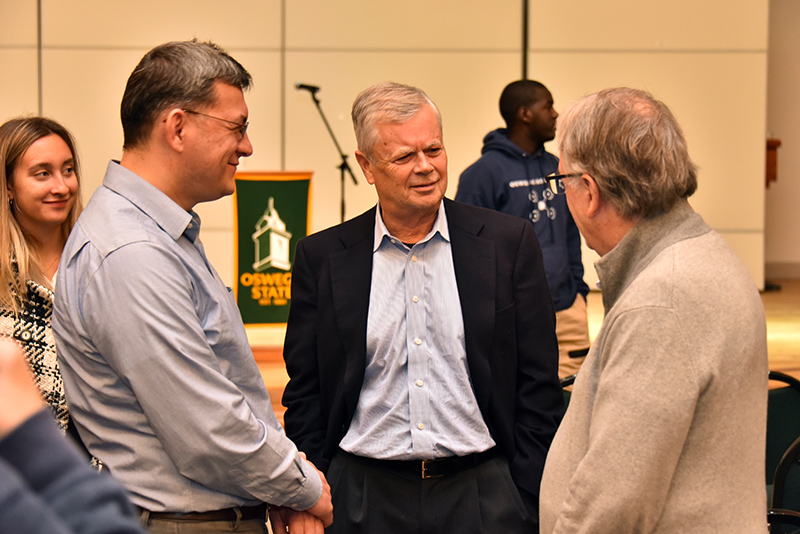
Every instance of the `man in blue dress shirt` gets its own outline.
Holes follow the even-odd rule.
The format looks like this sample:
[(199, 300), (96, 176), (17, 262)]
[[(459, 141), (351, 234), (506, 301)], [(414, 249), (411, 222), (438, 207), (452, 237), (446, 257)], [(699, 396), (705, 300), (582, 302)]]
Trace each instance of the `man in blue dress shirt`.
[(189, 528), (194, 532), (266, 532), (267, 503), (275, 506), (270, 514), (277, 531), (292, 522), (292, 532), (318, 532), (333, 519), (327, 481), (283, 433), (254, 360), (234, 297), (208, 261), (199, 237), (200, 220), (192, 207), (233, 193), (238, 160), (253, 153), (247, 131), (248, 109), (243, 96), (252, 79), (242, 66), (213, 43), (189, 42), (166, 43), (148, 52), (130, 76), (121, 105), (125, 149), (120, 162), (110, 161), (105, 177), (69, 237), (60, 265), (53, 323), (68, 403), (84, 443), (126, 487), (150, 532), (173, 532)]
[(536, 532), (538, 520), (538, 489), (545, 456), (564, 407), (557, 375), (558, 362), (553, 310), (534, 229), (522, 219), (444, 199), (447, 183), (447, 160), (438, 108), (420, 89), (388, 82), (368, 88), (357, 97), (352, 112), (358, 145), (356, 157), (368, 182), (376, 187), (378, 205), (355, 219), (303, 239), (298, 245), (293, 268), (292, 299), (284, 352), (290, 380), (284, 395), (286, 432), (330, 478), (336, 517), (330, 533), (487, 532)]

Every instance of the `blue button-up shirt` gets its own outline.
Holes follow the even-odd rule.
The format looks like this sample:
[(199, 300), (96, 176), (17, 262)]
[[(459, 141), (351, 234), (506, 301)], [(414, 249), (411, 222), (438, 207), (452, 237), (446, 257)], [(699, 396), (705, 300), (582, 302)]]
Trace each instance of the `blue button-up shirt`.
[(68, 239), (60, 264), (53, 324), (70, 412), (89, 451), (103, 461), (128, 490), (135, 504), (151, 510), (181, 512), (214, 510), (263, 501), (306, 510), (321, 497), (321, 481), (315, 471), (302, 460), (275, 417), (269, 397), (251, 351), (236, 302), (207, 259), (199, 238), (200, 218), (184, 210), (154, 186), (114, 162), (110, 163), (102, 186), (98, 188)]
[(390, 234), (377, 210), (367, 334), (367, 362), (363, 386), (354, 418), (340, 446), (343, 450), (362, 456), (384, 459), (429, 459), (484, 451), (495, 445), (481, 414), (474, 395), (466, 359), (463, 319), (455, 276), (448, 227), (444, 208), (441, 204), (436, 221), (430, 233), (411, 248)]

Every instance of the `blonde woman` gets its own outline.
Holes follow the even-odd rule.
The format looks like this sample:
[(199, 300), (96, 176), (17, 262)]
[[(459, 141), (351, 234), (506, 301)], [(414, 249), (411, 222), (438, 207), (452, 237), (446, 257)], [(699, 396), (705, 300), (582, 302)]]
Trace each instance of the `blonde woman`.
[(0, 126), (0, 250), (0, 335), (14, 338), (23, 346), (27, 360), (45, 400), (52, 409), (62, 431), (77, 436), (69, 424), (69, 415), (65, 400), (63, 382), (59, 371), (51, 325), (51, 318), (56, 274), (63, 246), (82, 209), (77, 156), (74, 140), (68, 130), (54, 121), (40, 117), (12, 119)]

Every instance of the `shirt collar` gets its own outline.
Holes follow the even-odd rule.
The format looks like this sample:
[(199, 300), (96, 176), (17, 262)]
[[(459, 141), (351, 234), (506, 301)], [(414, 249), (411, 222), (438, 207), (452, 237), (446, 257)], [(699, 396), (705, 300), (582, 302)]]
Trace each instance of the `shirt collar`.
[[(444, 207), (444, 202), (440, 202), (435, 222), (430, 232), (418, 242), (422, 243), (429, 240), (438, 233), (446, 242), (450, 242), (449, 229), (447, 222), (446, 213)], [(391, 239), (400, 240), (391, 235), (386, 227), (382, 218), (380, 204), (378, 203), (376, 210), (376, 218), (374, 236), (373, 252), (377, 251), (383, 241), (384, 237)]]
[(200, 217), (193, 211), (187, 212), (160, 190), (133, 172), (121, 166), (118, 161), (113, 160), (109, 162), (103, 185), (128, 200), (151, 218), (168, 234), (177, 241), (185, 231), (188, 237), (193, 243), (199, 231)]

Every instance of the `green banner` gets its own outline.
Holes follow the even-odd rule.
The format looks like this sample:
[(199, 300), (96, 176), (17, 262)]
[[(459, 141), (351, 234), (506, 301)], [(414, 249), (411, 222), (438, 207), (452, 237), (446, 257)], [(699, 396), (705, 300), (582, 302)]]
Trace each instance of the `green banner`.
[(296, 243), (308, 234), (310, 209), (310, 172), (288, 172), (254, 173), (236, 173), (234, 201), (236, 248), (235, 254), (237, 279), (234, 285), (234, 291), (243, 320), (246, 325), (273, 325), (287, 322), (291, 296), (291, 271)]

